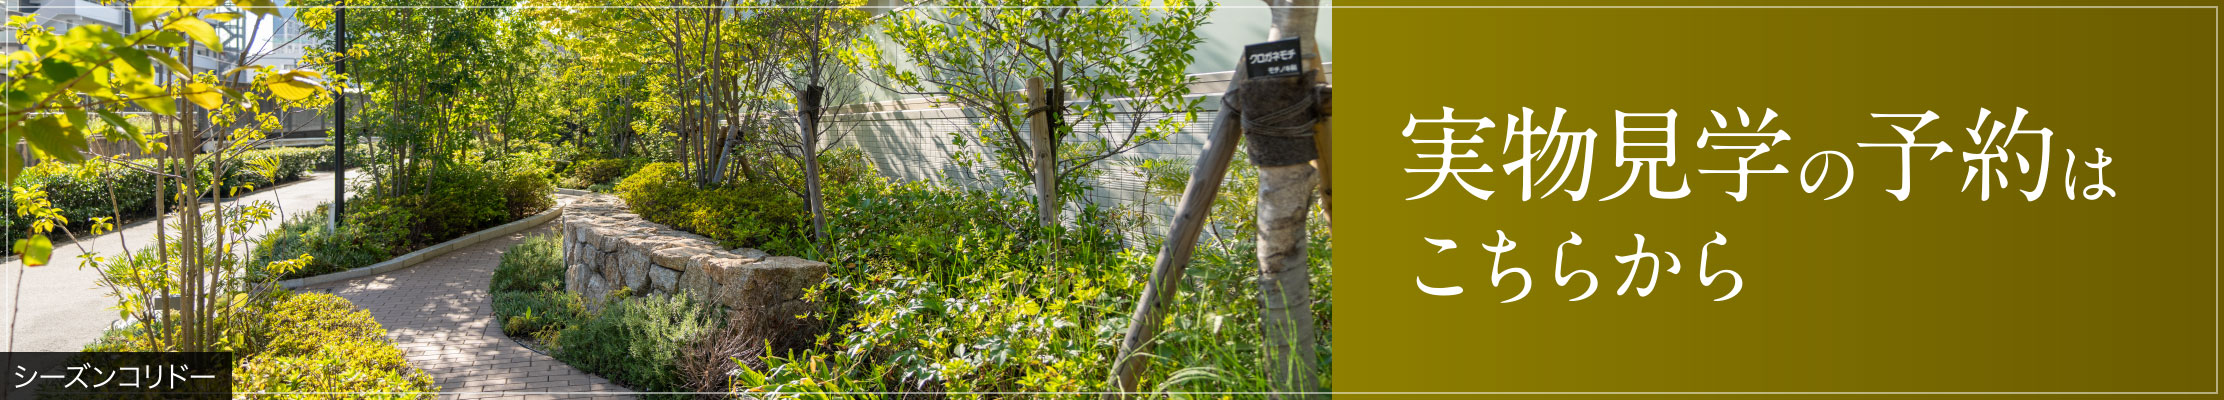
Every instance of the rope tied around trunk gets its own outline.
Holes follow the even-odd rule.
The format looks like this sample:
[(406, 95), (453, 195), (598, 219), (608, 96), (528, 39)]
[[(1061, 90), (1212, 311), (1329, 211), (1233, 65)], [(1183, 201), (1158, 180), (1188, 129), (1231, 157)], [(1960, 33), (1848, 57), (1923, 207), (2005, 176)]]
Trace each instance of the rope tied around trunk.
[(1245, 133), (1288, 138), (1309, 138), (1315, 134), (1313, 126), (1317, 118), (1312, 112), (1318, 105), (1319, 99), (1318, 90), (1304, 90), (1305, 96), (1299, 100), (1269, 112), (1259, 113), (1254, 110), (1241, 107), (1234, 103), (1246, 89), (1240, 87), (1232, 93), (1223, 97), (1221, 101), (1224, 108), (1232, 108), (1244, 111), (1241, 123)]

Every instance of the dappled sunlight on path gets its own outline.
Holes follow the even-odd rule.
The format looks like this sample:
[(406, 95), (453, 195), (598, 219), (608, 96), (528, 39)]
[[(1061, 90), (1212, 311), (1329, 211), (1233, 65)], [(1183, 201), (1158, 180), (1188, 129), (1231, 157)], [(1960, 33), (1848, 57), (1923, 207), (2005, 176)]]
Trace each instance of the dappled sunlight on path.
[(441, 398), (632, 398), (621, 393), (629, 390), (599, 377), (583, 373), (548, 356), (523, 347), (504, 335), (494, 322), (488, 284), (504, 250), (530, 235), (558, 235), (557, 224), (553, 222), (504, 237), (488, 240), (401, 270), (308, 288), (304, 291), (334, 293), (369, 311), (388, 331), (388, 337), (407, 353), (408, 362), (431, 373), (444, 393)]

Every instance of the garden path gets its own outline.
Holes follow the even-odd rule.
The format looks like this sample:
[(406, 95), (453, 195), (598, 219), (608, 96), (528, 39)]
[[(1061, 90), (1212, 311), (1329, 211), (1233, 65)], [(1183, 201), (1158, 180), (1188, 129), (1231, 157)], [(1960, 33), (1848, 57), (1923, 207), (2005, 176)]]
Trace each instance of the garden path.
[[(80, 254), (89, 253), (118, 258), (126, 248), (135, 250), (151, 246), (155, 241), (157, 223), (152, 218), (122, 226), (116, 231), (94, 237), (86, 237), (75, 243), (56, 243), (50, 265), (19, 271), (21, 262), (9, 256), (0, 272), (0, 295), (0, 310), (16, 310), (16, 321), (11, 321), (16, 335), (11, 339), (6, 329), (0, 329), (0, 343), (12, 342), (14, 351), (76, 352), (97, 339), (118, 320), (109, 290), (101, 286), (98, 271), (78, 268)], [(268, 223), (254, 227), (250, 237), (258, 237), (291, 216), (313, 211), (316, 205), (331, 201), (334, 193), (334, 176), (329, 171), (311, 171), (304, 179), (258, 191), (239, 198), (226, 199), (225, 203), (268, 201), (277, 206), (278, 215)], [(368, 174), (356, 168), (347, 174), (351, 184), (366, 181)], [(9, 292), (18, 287), (17, 273), (22, 273), (21, 296)], [(166, 215), (164, 221), (173, 223), (176, 213)], [(22, 304), (10, 304), (18, 298)]]
[(359, 307), (370, 311), (413, 365), (432, 374), (443, 392), (441, 398), (630, 398), (626, 388), (578, 370), (548, 356), (522, 346), (505, 336), (493, 319), (489, 287), (492, 273), (506, 249), (530, 235), (560, 235), (555, 221), (470, 246), (402, 270), (307, 288), (303, 291), (330, 293), (346, 298)]

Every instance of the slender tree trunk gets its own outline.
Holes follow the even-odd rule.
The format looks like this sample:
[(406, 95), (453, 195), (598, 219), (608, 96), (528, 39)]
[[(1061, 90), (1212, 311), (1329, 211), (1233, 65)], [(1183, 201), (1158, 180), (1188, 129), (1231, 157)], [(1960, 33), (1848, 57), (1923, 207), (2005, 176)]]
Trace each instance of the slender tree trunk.
[[(180, 310), (184, 350), (190, 352), (199, 350), (199, 304), (200, 253), (197, 241), (198, 198), (200, 191), (196, 190), (198, 177), (192, 173), (194, 137), (199, 131), (198, 116), (192, 112), (192, 105), (179, 101), (178, 110), (185, 116), (179, 141), (187, 146), (177, 147), (183, 154), (184, 161), (180, 166), (182, 180), (180, 222), (180, 260), (181, 282), (184, 306)], [(194, 50), (198, 46), (189, 42), (183, 53), (183, 64), (189, 75), (195, 63)]]
[(805, 174), (806, 197), (812, 212), (813, 238), (820, 250), (824, 251), (826, 242), (825, 223), (822, 189), (818, 156), (818, 125), (824, 92), (824, 88), (813, 83), (802, 92), (799, 119), (802, 137)]
[[(156, 173), (153, 180), (155, 188), (156, 238), (157, 265), (165, 266), (163, 275), (167, 275), (167, 268), (170, 260), (169, 241), (166, 223), (162, 221), (170, 211), (166, 197), (168, 192), (164, 174), (169, 172), (169, 164), (170, 154), (176, 147), (171, 147), (155, 154)], [(175, 296), (171, 285), (162, 285), (162, 293), (158, 300), (164, 305), (163, 309), (155, 309), (150, 312), (164, 329), (160, 331), (146, 333), (146, 337), (175, 337), (168, 335), (171, 330), (166, 327), (175, 320), (168, 315), (166, 310), (169, 300)], [(182, 124), (174, 118), (165, 118), (160, 120), (168, 120), (169, 130), (173, 135), (182, 130)], [(165, 142), (174, 142), (171, 136), (160, 139)], [(165, 77), (165, 83), (169, 83), (169, 78)]]

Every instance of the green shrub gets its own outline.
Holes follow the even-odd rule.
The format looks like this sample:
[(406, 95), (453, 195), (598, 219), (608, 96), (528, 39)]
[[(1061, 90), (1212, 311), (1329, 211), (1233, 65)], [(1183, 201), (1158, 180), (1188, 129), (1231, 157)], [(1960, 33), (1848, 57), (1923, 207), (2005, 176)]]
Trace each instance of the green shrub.
[(502, 197), (501, 182), (497, 172), (480, 165), (453, 165), (428, 168), (425, 181), (430, 184), (427, 191), (395, 198), (397, 205), (409, 205), (407, 211), (417, 216), (419, 242), (429, 244), (460, 236), (506, 221), (509, 214), (507, 200)]
[[(289, 182), (303, 178), (307, 171), (316, 170), (330, 162), (331, 148), (327, 146), (306, 148), (276, 148), (246, 151), (234, 159), (233, 169), (236, 173), (226, 183), (253, 183), (260, 187), (275, 183)], [(264, 162), (270, 162), (276, 167), (271, 176), (264, 176), (263, 172), (252, 166)]]
[[(826, 165), (827, 254), (803, 239), (809, 217), (794, 189), (802, 180), (794, 165), (775, 158), (758, 165), (758, 180), (699, 189), (677, 164), (651, 164), (621, 181), (614, 191), (643, 218), (718, 239), (728, 246), (753, 246), (775, 254), (802, 255), (834, 264), (830, 278), (805, 296), (824, 307), (800, 323), (823, 324), (833, 330), (795, 353), (772, 352), (728, 364), (736, 391), (780, 390), (786, 393), (882, 391), (1104, 392), (1133, 301), (1152, 265), (1153, 238), (1133, 248), (1123, 233), (1140, 226), (1140, 212), (1082, 207), (1071, 226), (1049, 229), (1036, 227), (1031, 199), (1017, 194), (957, 189), (930, 183), (891, 183), (878, 179), (860, 157)], [(1251, 194), (1224, 192), (1215, 208), (1218, 231), (1201, 242), (1184, 285), (1184, 300), (1174, 304), (1149, 362), (1154, 363), (1144, 382), (1162, 391), (1268, 391), (1260, 337), (1255, 246), (1248, 220), (1255, 207)], [(1331, 236), (1317, 219), (1310, 235), (1321, 386), (1329, 389), (1332, 354)], [(686, 376), (730, 376), (681, 358)], [(604, 336), (572, 337), (586, 328), (563, 329), (563, 343), (591, 343)], [(1252, 179), (1250, 169), (1237, 168), (1230, 181)], [(1169, 178), (1176, 196), (1187, 171)], [(1247, 182), (1225, 185), (1242, 192)]]
[[(242, 340), (233, 351), (238, 364), (234, 371), (232, 390), (236, 392), (379, 392), (396, 394), (373, 397), (390, 398), (431, 398), (439, 390), (430, 375), (408, 364), (402, 351), (385, 338), (386, 331), (365, 311), (357, 309), (345, 299), (328, 294), (273, 292), (270, 301), (250, 303), (252, 321), (243, 321)], [(105, 331), (102, 338), (83, 348), (87, 352), (162, 351), (125, 339), (138, 336), (139, 325)]]
[(581, 297), (576, 294), (559, 290), (551, 291), (498, 291), (493, 294), (493, 307), (497, 320), (505, 334), (515, 337), (536, 337), (543, 332), (557, 331), (577, 323), (587, 315)]
[(559, 235), (533, 235), (510, 247), (503, 255), (491, 279), (491, 292), (553, 291), (562, 289), (565, 269)]
[(562, 330), (554, 338), (554, 355), (560, 360), (580, 369), (644, 391), (681, 391), (687, 386), (677, 367), (688, 347), (715, 329), (716, 325), (689, 296), (655, 296), (629, 297), (618, 295), (598, 313)]
[(292, 294), (283, 297), (270, 307), (261, 324), (266, 329), (256, 335), (268, 339), (267, 345), (243, 357), (235, 373), (234, 390), (241, 392), (370, 392), (409, 393), (395, 397), (430, 398), (437, 389), (430, 375), (409, 365), (402, 351), (384, 338), (386, 331), (365, 311), (356, 309), (347, 300), (327, 294)]
[(546, 167), (520, 161), (504, 162), (497, 178), (501, 196), (505, 200), (504, 207), (510, 219), (519, 219), (539, 213), (554, 206), (554, 198), (550, 195), (555, 191)]
[(626, 176), (645, 165), (637, 159), (587, 159), (572, 162), (567, 170), (561, 183), (561, 187), (573, 189), (586, 189), (599, 184), (609, 183)]
[(543, 211), (553, 205), (551, 198), (553, 187), (548, 183), (546, 166), (520, 160), (511, 162), (463, 163), (425, 168), (421, 190), (374, 200), (412, 215), (416, 227), (415, 234), (410, 243), (419, 247), (436, 243), (508, 222)]
[[(135, 171), (122, 164), (151, 169), (151, 162), (143, 160), (124, 160), (115, 165), (93, 162), (72, 164), (50, 161), (25, 168), (16, 183), (15, 188), (45, 190), (48, 198), (70, 223), (65, 226), (73, 232), (84, 233), (93, 218), (112, 218), (109, 222), (119, 225), (151, 217), (155, 214), (155, 188), (153, 175)], [(309, 148), (279, 148), (248, 151), (227, 160), (227, 173), (221, 190), (212, 189), (209, 194), (222, 194), (227, 197), (246, 193), (227, 189), (264, 189), (276, 184), (305, 178), (307, 171), (329, 162), (330, 147)], [(15, 238), (26, 235), (29, 218), (16, 215), (11, 208), (0, 221), (0, 228), (13, 233)], [(270, 177), (250, 166), (263, 159), (275, 159), (276, 172)]]
[[(1137, 222), (1132, 214), (1084, 207), (1072, 227), (1050, 230), (1034, 228), (1030, 200), (1016, 195), (961, 190), (924, 183), (878, 184), (869, 181), (843, 189), (855, 192), (829, 201), (832, 276), (808, 295), (825, 308), (811, 317), (834, 327), (814, 348), (792, 354), (773, 354), (740, 364), (733, 390), (780, 390), (791, 393), (879, 391), (1103, 391), (1137, 292), (1150, 271), (1155, 243), (1125, 248), (1120, 233)], [(1259, 332), (1254, 246), (1250, 232), (1230, 230), (1201, 242), (1183, 286), (1183, 300), (1174, 303), (1149, 362), (1155, 363), (1143, 381), (1159, 391), (1268, 391)], [(1319, 365), (1332, 366), (1330, 235), (1318, 220), (1311, 232)], [(1251, 195), (1223, 195), (1217, 210), (1252, 210)], [(1322, 388), (1328, 388), (1330, 373), (1322, 373)]]
[(627, 177), (616, 186), (617, 195), (628, 204), (634, 212), (652, 221), (677, 221), (685, 210), (685, 206), (695, 196), (695, 191), (684, 167), (677, 163), (654, 163), (645, 166), (635, 173)]
[[(1122, 252), (1124, 229), (1138, 222), (1114, 212), (1088, 207), (1075, 215), (1078, 229), (1041, 229), (1035, 225), (1030, 199), (1013, 194), (962, 190), (925, 183), (890, 183), (876, 178), (861, 157), (849, 154), (828, 166), (825, 178), (830, 253), (818, 253), (805, 238), (809, 215), (795, 192), (773, 184), (747, 182), (697, 189), (677, 164), (652, 164), (619, 183), (616, 192), (643, 218), (714, 238), (730, 246), (754, 246), (776, 254), (814, 255), (837, 266), (832, 277), (808, 296), (827, 308), (798, 323), (829, 324), (837, 329), (814, 346), (806, 339), (801, 353), (747, 358), (736, 373), (739, 389), (830, 390), (1083, 391), (1103, 391), (1104, 369), (1116, 355), (1117, 336), (1133, 303), (1126, 295), (1141, 290), (1139, 276), (1148, 276), (1148, 263), (1131, 252)], [(761, 170), (771, 181), (801, 187), (801, 176), (792, 164), (775, 163)], [(689, 367), (690, 376), (724, 376), (695, 367)], [(590, 341), (567, 329), (564, 342)], [(1252, 286), (1230, 280), (1221, 284)]]
[[(70, 222), (65, 226), (74, 233), (83, 234), (94, 218), (111, 218), (110, 222), (121, 226), (124, 222), (152, 217), (155, 211), (153, 175), (131, 171), (120, 165), (107, 165), (100, 163), (68, 164), (50, 161), (27, 168), (20, 175), (15, 188), (46, 191), (48, 201)], [(30, 218), (18, 215), (10, 208), (6, 210), (6, 224), (9, 231), (20, 237), (27, 233)], [(146, 164), (129, 161), (125, 163)]]
[(729, 247), (751, 247), (767, 249), (803, 249), (809, 247), (803, 229), (809, 218), (808, 210), (803, 202), (784, 189), (769, 184), (745, 182), (704, 189), (696, 188), (681, 167), (674, 163), (655, 163), (626, 178), (616, 188), (618, 195), (642, 218), (707, 236)]
[[(304, 148), (290, 147), (249, 150), (223, 159), (225, 166), (222, 185), (211, 189), (210, 194), (228, 197), (242, 195), (253, 190), (266, 189), (273, 185), (303, 179), (308, 171), (319, 169), (330, 162), (331, 147), (326, 146)], [(206, 175), (210, 172), (204, 165), (200, 173)]]
[(334, 231), (329, 224), (329, 204), (322, 204), (312, 211), (291, 216), (277, 228), (257, 240), (257, 245), (251, 253), (251, 265), (266, 265), (271, 262), (294, 259), (303, 254), (312, 255), (312, 261), (298, 270), (278, 276), (279, 279), (293, 279), (344, 271), (381, 262), (395, 256), (392, 238), (380, 238), (374, 234), (377, 228), (360, 223), (349, 223)]
[[(335, 232), (326, 221), (329, 209), (321, 205), (316, 211), (294, 216), (257, 241), (259, 246), (251, 253), (258, 266), (268, 261), (289, 259), (305, 253), (314, 256), (314, 262), (298, 271), (279, 278), (288, 279), (325, 274), (371, 265), (396, 256), (545, 211), (553, 206), (552, 187), (548, 182), (546, 167), (526, 160), (517, 159), (486, 163), (464, 163), (426, 168), (425, 184), (414, 192), (350, 198), (343, 226)], [(376, 189), (371, 193), (396, 193)]]

